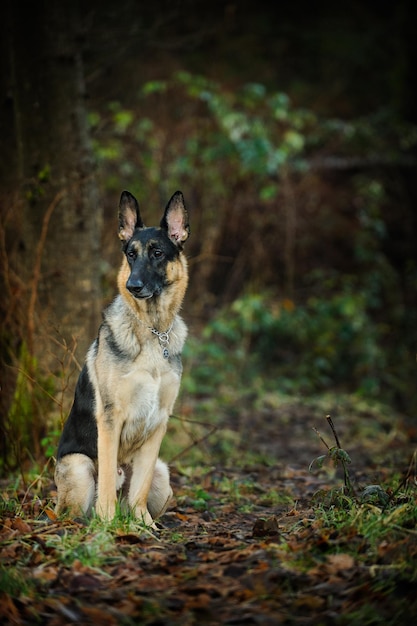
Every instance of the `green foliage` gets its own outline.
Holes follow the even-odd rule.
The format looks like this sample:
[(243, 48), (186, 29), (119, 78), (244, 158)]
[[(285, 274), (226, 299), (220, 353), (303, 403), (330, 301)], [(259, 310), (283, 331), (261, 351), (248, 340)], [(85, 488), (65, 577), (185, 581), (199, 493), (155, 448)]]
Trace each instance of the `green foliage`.
[[(367, 396), (390, 399), (390, 395), (395, 392), (395, 387), (387, 388), (387, 356), (384, 350), (386, 327), (374, 323), (370, 316), (365, 293), (355, 290), (353, 280), (348, 277), (340, 286), (342, 290), (320, 297), (310, 297), (305, 304), (297, 305), (289, 300), (279, 301), (266, 294), (248, 294), (239, 298), (210, 321), (198, 341), (191, 340), (186, 350), (186, 358), (191, 359), (192, 380), (187, 382), (189, 391), (213, 392), (223, 383), (237, 384), (240, 379), (245, 384), (259, 376), (265, 376), (268, 382), (282, 391), (290, 393), (314, 393), (335, 387)], [(391, 377), (390, 383), (396, 383)]]
[[(333, 497), (329, 499), (329, 495), (317, 494), (315, 501), (315, 510), (317, 523), (320, 527), (330, 529), (336, 533), (342, 533), (346, 535), (363, 537), (367, 544), (367, 551), (363, 558), (368, 561), (377, 556), (378, 547), (382, 541), (396, 542), (409, 533), (412, 535), (417, 523), (417, 507), (413, 496), (404, 492), (400, 494), (387, 505), (367, 503), (359, 503), (355, 498), (344, 496), (336, 499), (333, 491)], [(356, 546), (352, 550), (356, 552)]]
[(52, 452), (48, 441), (50, 437), (45, 435), (46, 429), (45, 417), (51, 409), (53, 404), (54, 382), (53, 377), (49, 375), (42, 375), (36, 358), (29, 354), (26, 344), (23, 343), (20, 350), (17, 378), (13, 397), (7, 418), (7, 426), (10, 445), (8, 458), (0, 459), (0, 470), (3, 470), (2, 461), (6, 466), (13, 467), (19, 466), (29, 450), (32, 457), (39, 456), (40, 446), (45, 446), (50, 457)]
[(55, 429), (56, 430), (51, 430), (48, 434), (41, 439), (40, 443), (44, 453), (46, 460), (50, 459), (55, 457), (57, 449), (59, 438), (61, 434), (61, 430)]
[(195, 510), (202, 511), (208, 510), (210, 501), (212, 496), (204, 489), (198, 486), (189, 495), (179, 498), (179, 502), (183, 504), (187, 504), (193, 507)]
[(18, 567), (11, 569), (0, 565), (0, 589), (3, 594), (7, 594), (14, 598), (18, 598), (22, 596), (30, 596), (35, 587), (35, 584), (33, 580), (28, 580), (26, 575), (20, 572)]
[(43, 168), (38, 171), (36, 176), (31, 179), (27, 186), (25, 194), (28, 201), (34, 204), (40, 200), (42, 200), (45, 193), (45, 189), (46, 185), (50, 182), (51, 176), (51, 166), (47, 163)]
[[(138, 96), (140, 117), (117, 102), (110, 102), (104, 119), (96, 113), (89, 116), (96, 136), (95, 145), (97, 154), (104, 167), (106, 161), (110, 161), (112, 167), (121, 168), (121, 177), (132, 177), (132, 185), (136, 185), (139, 170), (142, 186), (156, 185), (171, 188), (180, 179), (194, 186), (204, 182), (206, 191), (212, 197), (230, 193), (232, 181), (256, 181), (257, 194), (265, 201), (278, 193), (280, 174), (288, 168), (298, 172), (305, 172), (315, 158), (319, 159), (328, 146), (341, 158), (383, 159), (392, 162), (417, 144), (417, 129), (399, 121), (387, 111), (379, 111), (368, 117), (348, 121), (337, 119), (321, 119), (314, 111), (295, 107), (288, 94), (281, 92), (269, 93), (264, 85), (256, 83), (244, 84), (241, 89), (230, 91), (221, 84), (202, 76), (179, 71), (166, 81), (154, 80), (144, 83)], [(167, 129), (162, 125), (161, 118), (166, 122), (166, 114), (160, 116), (161, 103), (169, 103), (172, 129), (167, 144)], [(190, 113), (185, 123), (179, 121), (184, 108)]]
[[(316, 516), (315, 527), (322, 530), (328, 529), (336, 535), (340, 533), (346, 536), (359, 537), (363, 538), (367, 545), (366, 555), (363, 560), (377, 557), (378, 549), (382, 541), (393, 542), (400, 541), (407, 532), (413, 533), (417, 523), (417, 503), (413, 491), (415, 474), (415, 453), (407, 471), (400, 480), (392, 476), (390, 484), (384, 486), (372, 484), (361, 488), (361, 493), (356, 493), (350, 478), (347, 466), (352, 461), (349, 455), (341, 446), (332, 418), (328, 414), (327, 419), (337, 445), (330, 447), (317, 430), (316, 431), (327, 449), (327, 454), (319, 457), (311, 463), (310, 468), (321, 468), (326, 458), (332, 461), (335, 466), (341, 465), (343, 470), (344, 486), (328, 490), (320, 489), (313, 498)], [(352, 550), (357, 558), (357, 546)]]
[(81, 526), (78, 532), (63, 533), (62, 537), (52, 536), (47, 542), (48, 548), (52, 550), (59, 550), (59, 559), (61, 564), (67, 567), (71, 567), (76, 561), (86, 566), (99, 567), (107, 562), (114, 546), (114, 535), (108, 524), (101, 522), (100, 527), (94, 520), (91, 525), (84, 528)]

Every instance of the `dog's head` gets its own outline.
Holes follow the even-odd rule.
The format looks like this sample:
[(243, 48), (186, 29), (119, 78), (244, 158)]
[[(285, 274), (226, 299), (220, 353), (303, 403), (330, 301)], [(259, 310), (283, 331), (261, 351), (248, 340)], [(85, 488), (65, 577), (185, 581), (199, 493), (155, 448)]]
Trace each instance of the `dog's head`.
[(164, 290), (182, 276), (184, 264), (181, 257), (184, 242), (188, 239), (190, 231), (187, 212), (182, 193), (178, 190), (169, 200), (162, 218), (159, 227), (145, 227), (140, 215), (139, 205), (135, 197), (126, 190), (121, 195), (119, 207), (119, 237), (122, 242), (123, 249), (129, 269), (125, 287), (135, 299), (148, 299), (161, 295)]

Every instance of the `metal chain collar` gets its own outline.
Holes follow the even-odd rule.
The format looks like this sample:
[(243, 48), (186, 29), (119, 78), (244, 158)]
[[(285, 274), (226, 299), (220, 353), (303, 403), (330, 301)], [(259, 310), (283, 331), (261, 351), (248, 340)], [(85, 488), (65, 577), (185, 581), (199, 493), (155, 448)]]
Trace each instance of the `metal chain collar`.
[(148, 327), (151, 332), (157, 336), (160, 342), (162, 349), (163, 357), (166, 359), (170, 358), (169, 357), (169, 352), (168, 348), (169, 342), (169, 335), (172, 329), (173, 325), (173, 323), (172, 323), (168, 330), (164, 332), (159, 331), (154, 328), (150, 327)]

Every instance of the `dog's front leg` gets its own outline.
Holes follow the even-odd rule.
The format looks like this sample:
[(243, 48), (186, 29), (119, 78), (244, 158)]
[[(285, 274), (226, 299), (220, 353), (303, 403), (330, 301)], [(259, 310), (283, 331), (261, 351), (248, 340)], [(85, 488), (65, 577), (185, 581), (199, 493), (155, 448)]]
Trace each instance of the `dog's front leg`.
[(97, 514), (104, 519), (111, 519), (115, 516), (117, 497), (116, 493), (117, 489), (116, 481), (117, 479), (117, 460), (120, 432), (115, 427), (116, 420), (107, 419), (98, 424), (98, 479), (96, 509)]
[(142, 520), (147, 525), (155, 527), (155, 525), (147, 507), (147, 503), (149, 494), (162, 440), (166, 430), (166, 425), (163, 424), (156, 429), (135, 454), (133, 461), (132, 469), (133, 469), (129, 492), (129, 503), (137, 518)]

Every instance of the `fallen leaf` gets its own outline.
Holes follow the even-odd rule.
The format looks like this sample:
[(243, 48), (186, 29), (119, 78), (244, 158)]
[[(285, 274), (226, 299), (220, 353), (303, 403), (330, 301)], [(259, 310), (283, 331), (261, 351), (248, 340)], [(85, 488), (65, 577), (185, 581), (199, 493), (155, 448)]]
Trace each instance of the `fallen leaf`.
[(15, 517), (12, 522), (12, 527), (20, 533), (22, 534), (26, 534), (31, 532), (31, 527), (24, 520), (19, 517)]
[(45, 508), (44, 511), (50, 521), (55, 522), (58, 518), (58, 517), (54, 510), (53, 510), (49, 508)]
[(255, 537), (274, 536), (279, 534), (279, 528), (276, 516), (265, 519), (257, 519), (253, 527), (252, 536)]
[(118, 534), (115, 539), (117, 543), (135, 545), (133, 544), (141, 543), (144, 539), (139, 535), (131, 533), (127, 533), (129, 534)]
[(348, 554), (335, 554), (331, 555), (328, 555), (327, 560), (328, 570), (334, 572), (338, 572), (342, 570), (347, 570), (353, 568), (355, 564), (354, 558)]
[(82, 607), (83, 614), (87, 616), (92, 624), (100, 624), (100, 626), (113, 626), (118, 624), (118, 620), (110, 614), (107, 610), (93, 607)]
[(33, 577), (40, 580), (45, 581), (49, 581), (56, 580), (58, 576), (58, 568), (54, 566), (39, 566), (33, 569)]
[(8, 561), (12, 561), (17, 559), (19, 551), (21, 550), (21, 543), (16, 541), (12, 541), (14, 542), (6, 546), (0, 550), (0, 557), (3, 564)]
[(0, 593), (0, 623), (5, 623), (19, 624), (19, 613), (12, 599), (8, 594), (4, 593)]
[(325, 603), (325, 599), (319, 596), (315, 595), (304, 595), (299, 597), (294, 600), (294, 606), (305, 607), (309, 609), (318, 609), (322, 608)]
[(96, 590), (102, 588), (102, 583), (97, 577), (90, 574), (77, 574), (72, 577), (69, 584), (69, 588), (71, 592), (75, 592), (83, 589)]

